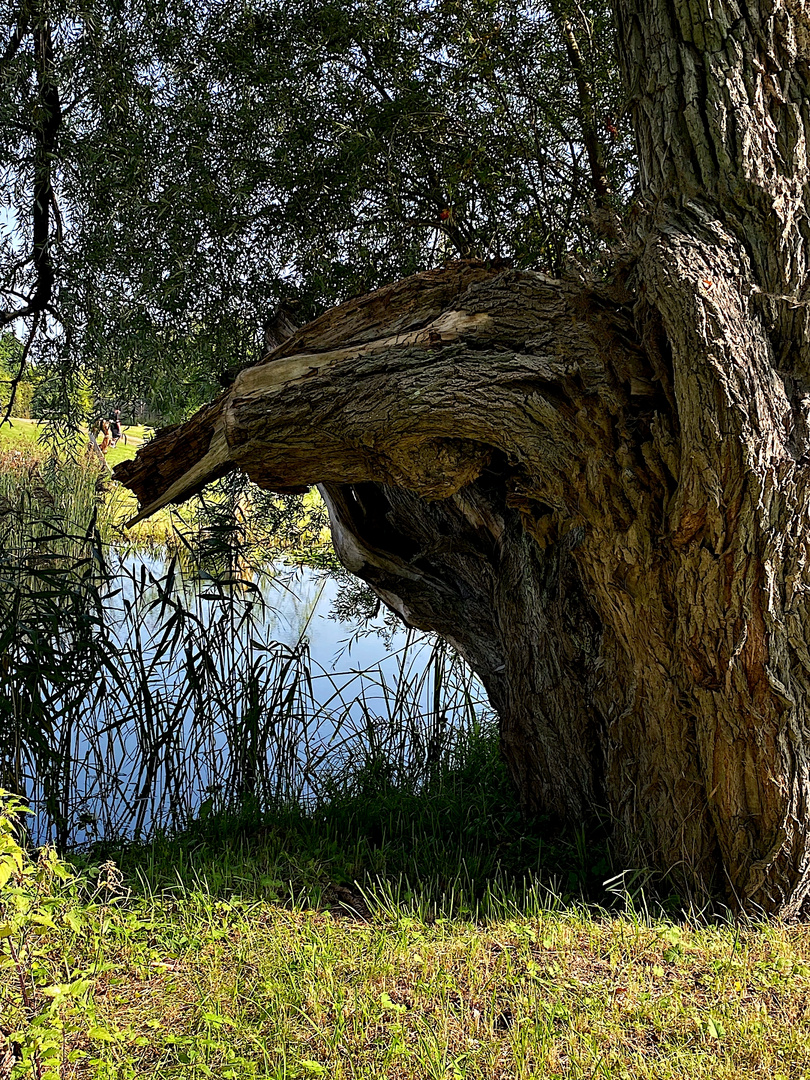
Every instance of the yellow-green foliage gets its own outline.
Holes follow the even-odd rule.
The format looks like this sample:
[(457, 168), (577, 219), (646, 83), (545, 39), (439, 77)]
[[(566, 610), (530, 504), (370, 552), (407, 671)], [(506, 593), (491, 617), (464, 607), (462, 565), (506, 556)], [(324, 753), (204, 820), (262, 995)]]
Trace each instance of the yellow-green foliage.
[(40, 1080), (59, 1080), (65, 1060), (65, 1043), (76, 1016), (93, 1012), (89, 994), (93, 984), (93, 969), (85, 970), (52, 946), (55, 939), (66, 943), (85, 932), (92, 905), (79, 902), (79, 879), (58, 859), (53, 849), (43, 847), (33, 859), (18, 840), (27, 810), (20, 801), (0, 791), (0, 1008), (4, 1023), (0, 1028), (0, 1068), (14, 1061), (14, 1069), (4, 1075), (33, 1076)]
[[(12, 449), (23, 450), (41, 454), (47, 453), (42, 441), (48, 434), (48, 425), (35, 419), (15, 417), (0, 428), (0, 451)], [(125, 427), (126, 442), (120, 441), (115, 448), (108, 449), (105, 456), (109, 465), (113, 467), (121, 461), (133, 458), (137, 450), (151, 434), (151, 429), (140, 426)], [(86, 433), (75, 436), (75, 448), (80, 454), (84, 451), (87, 440)]]
[(15, 417), (10, 422), (6, 422), (0, 429), (0, 450), (4, 452), (16, 450), (42, 451), (38, 446), (38, 437), (42, 426), (35, 420)]
[[(86, 452), (86, 436), (75, 436), (72, 456), (62, 451), (58, 458), (63, 476), (62, 489), (74, 491), (79, 502), (93, 489), (102, 498), (90, 500), (98, 503), (98, 526), (104, 540), (141, 547), (164, 547), (185, 554), (188, 544), (178, 536), (178, 529), (188, 539), (210, 524), (211, 508), (223, 504), (223, 493), (212, 486), (205, 497), (209, 507), (198, 513), (193, 502), (164, 509), (130, 529), (123, 527), (137, 513), (138, 503), (132, 492), (110, 478), (100, 469), (97, 457)], [(273, 526), (273, 519), (281, 514), (268, 514), (268, 501), (273, 500), (279, 509), (282, 505), (280, 499), (265, 495), (259, 508), (255, 504), (255, 487), (235, 506), (235, 518), (241, 525), (243, 550), (263, 562), (269, 555), (333, 566), (334, 556), (328, 531), (323, 525), (325, 509), (315, 488), (302, 497), (300, 511), (287, 521), (283, 529)], [(51, 448), (42, 441), (47, 427), (38, 420), (16, 419), (0, 428), (0, 510), (16, 503), (24, 488), (54, 492), (53, 484), (30, 483), (31, 479), (52, 456)], [(128, 426), (125, 430), (127, 441), (107, 450), (105, 457), (110, 468), (135, 456), (136, 451), (151, 434), (151, 429)], [(86, 527), (92, 507), (90, 503), (87, 515), (82, 519), (67, 518), (72, 529)]]
[[(20, 418), (30, 418), (35, 387), (32, 383), (24, 381), (17, 385), (11, 412), (12, 416)], [(7, 403), (7, 398), (10, 391), (10, 382), (0, 379), (0, 402), (5, 407)]]

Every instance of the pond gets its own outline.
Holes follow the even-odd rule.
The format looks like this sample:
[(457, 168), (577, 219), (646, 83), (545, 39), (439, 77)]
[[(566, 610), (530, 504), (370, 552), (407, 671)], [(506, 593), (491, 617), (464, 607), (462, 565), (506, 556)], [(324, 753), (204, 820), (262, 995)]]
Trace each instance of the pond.
[(431, 636), (404, 630), (372, 607), (367, 593), (323, 571), (274, 565), (248, 580), (227, 585), (213, 577), (184, 574), (176, 558), (111, 552), (110, 573), (100, 595), (102, 616), (76, 667), (92, 654), (84, 681), (53, 677), (43, 692), (49, 695), (54, 753), (47, 768), (28, 766), (24, 779), (29, 801), (37, 808), (35, 840), (56, 839), (61, 846), (81, 845), (100, 838), (146, 836), (156, 828), (182, 828), (193, 816), (253, 799), (259, 803), (315, 800), (339, 770), (359, 769), (373, 761), (396, 777), (418, 783), (464, 729), (476, 723), (484, 707), (482, 688), (448, 646)]

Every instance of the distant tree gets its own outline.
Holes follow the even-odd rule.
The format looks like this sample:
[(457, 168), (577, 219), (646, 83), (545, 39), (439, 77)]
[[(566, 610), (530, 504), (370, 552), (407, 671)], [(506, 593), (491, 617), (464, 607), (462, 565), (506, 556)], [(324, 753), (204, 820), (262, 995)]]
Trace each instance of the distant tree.
[(0, 334), (0, 420), (8, 411), (11, 416), (25, 418), (30, 417), (34, 385), (30, 378), (20, 377), (23, 347), (13, 333)]

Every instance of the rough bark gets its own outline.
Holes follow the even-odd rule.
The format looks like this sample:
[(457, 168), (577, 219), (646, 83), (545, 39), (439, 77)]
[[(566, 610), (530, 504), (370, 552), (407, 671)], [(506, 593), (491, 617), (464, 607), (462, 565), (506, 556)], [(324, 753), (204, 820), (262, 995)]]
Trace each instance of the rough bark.
[(635, 248), (607, 284), (461, 263), (407, 281), (338, 309), (299, 332), (191, 422), (161, 435), (117, 474), (137, 492), (146, 514), (236, 466), (276, 491), (322, 483), (340, 557), (412, 625), (434, 628), (455, 642), (481, 676), (501, 719), (503, 747), (524, 806), (574, 820), (606, 810), (625, 856), (677, 874), (701, 897), (722, 892), (741, 908), (800, 914), (810, 888), (808, 832), (810, 630), (807, 569), (809, 384), (807, 281), (810, 20), (804, 2), (786, 0), (748, 9), (680, 0), (619, 0), (617, 20), (639, 150), (642, 192), (635, 220)]

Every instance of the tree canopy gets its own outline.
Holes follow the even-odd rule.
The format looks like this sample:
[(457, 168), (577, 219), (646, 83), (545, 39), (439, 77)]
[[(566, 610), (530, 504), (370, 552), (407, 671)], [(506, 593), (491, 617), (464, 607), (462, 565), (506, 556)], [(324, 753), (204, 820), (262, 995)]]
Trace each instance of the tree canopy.
[(506, 258), (518, 265), (560, 272), (567, 258), (591, 259), (614, 243), (618, 215), (632, 194), (635, 167), (609, 12), (595, 2), (515, 0), (259, 0), (253, 2), (3, 0), (0, 17), (5, 36), (0, 63), (0, 161), (4, 223), (0, 253), (2, 322), (27, 344), (26, 360), (58, 373), (68, 411), (75, 378), (88, 378), (102, 399), (124, 404), (147, 399), (168, 418), (181, 416), (213, 394), (220, 379), (260, 357), (264, 327), (282, 301), (301, 324), (335, 303), (450, 257)]

